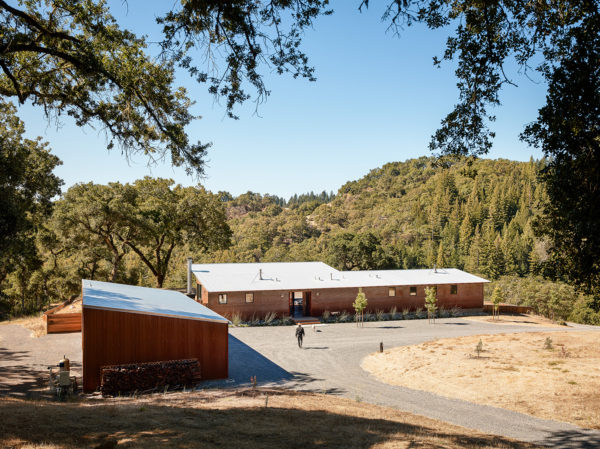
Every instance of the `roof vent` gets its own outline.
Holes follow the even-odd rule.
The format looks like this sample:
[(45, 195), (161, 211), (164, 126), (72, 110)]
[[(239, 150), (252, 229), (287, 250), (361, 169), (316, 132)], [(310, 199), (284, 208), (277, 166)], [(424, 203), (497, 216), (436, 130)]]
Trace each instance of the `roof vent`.
[(262, 268), (260, 269), (259, 270), (259, 280), (263, 280), (262, 272)]
[(433, 269), (434, 273), (437, 273), (437, 269), (436, 264), (434, 264), (434, 268)]

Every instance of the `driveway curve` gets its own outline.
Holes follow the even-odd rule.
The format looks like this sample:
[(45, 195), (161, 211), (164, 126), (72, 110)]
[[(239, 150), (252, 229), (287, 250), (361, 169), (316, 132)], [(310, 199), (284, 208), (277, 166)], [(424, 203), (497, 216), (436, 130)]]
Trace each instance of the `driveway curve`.
[(301, 390), (341, 395), (353, 399), (396, 408), (485, 432), (554, 447), (577, 448), (600, 448), (600, 432), (582, 429), (571, 424), (541, 419), (507, 410), (444, 397), (432, 393), (381, 383), (359, 367), (364, 356), (378, 350), (381, 341), (385, 348), (417, 344), (440, 338), (453, 338), (467, 335), (576, 330), (598, 330), (600, 339), (600, 328), (573, 325), (567, 328), (533, 327), (514, 325), (500, 325), (457, 318), (437, 320), (436, 324), (428, 324), (426, 320), (379, 322), (366, 322), (364, 328), (358, 328), (352, 323), (307, 327), (303, 350), (297, 347), (293, 327), (273, 327), (231, 328), (230, 333), (230, 384), (247, 384), (251, 376), (256, 376), (259, 382), (266, 385), (276, 385)]

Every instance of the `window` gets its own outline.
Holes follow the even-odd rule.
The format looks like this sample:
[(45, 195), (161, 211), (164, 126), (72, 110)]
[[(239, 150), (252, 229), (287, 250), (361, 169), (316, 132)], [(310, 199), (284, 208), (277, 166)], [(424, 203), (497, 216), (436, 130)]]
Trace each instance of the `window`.
[(451, 285), (450, 288), (450, 294), (455, 295), (457, 294), (457, 285)]
[(416, 296), (417, 294), (417, 288), (415, 285), (414, 287), (410, 287), (410, 296)]
[(226, 304), (227, 302), (227, 294), (219, 294), (218, 297), (219, 304)]
[(246, 293), (245, 298), (246, 303), (253, 303), (254, 301), (254, 293)]
[(396, 291), (395, 287), (389, 287), (388, 290), (388, 296), (393, 297), (391, 296), (396, 296)]

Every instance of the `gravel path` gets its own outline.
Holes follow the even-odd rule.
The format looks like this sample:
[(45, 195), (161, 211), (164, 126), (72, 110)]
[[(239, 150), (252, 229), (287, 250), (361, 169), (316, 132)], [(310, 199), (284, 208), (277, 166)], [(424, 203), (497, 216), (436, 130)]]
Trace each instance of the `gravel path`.
[[(396, 408), (485, 432), (561, 448), (600, 448), (600, 432), (584, 430), (570, 424), (540, 419), (503, 409), (447, 398), (430, 393), (381, 383), (360, 368), (360, 362), (367, 355), (378, 350), (380, 341), (387, 348), (404, 345), (418, 344), (437, 338), (451, 338), (469, 335), (526, 332), (547, 332), (555, 328), (500, 325), (458, 318), (437, 320), (436, 325), (430, 325), (424, 320), (365, 323), (365, 327), (358, 329), (353, 323), (307, 327), (304, 348), (298, 349), (294, 336), (294, 327), (230, 328), (230, 379), (226, 381), (212, 382), (207, 385), (225, 386), (248, 385), (251, 376), (256, 376), (260, 384), (278, 386), (339, 395), (353, 399)], [(81, 333), (47, 335), (36, 339), (30, 337), (30, 331), (18, 325), (0, 325), (0, 395), (33, 396), (42, 388), (47, 377), (47, 366), (55, 364), (66, 354), (70, 359), (75, 373), (81, 373)], [(560, 327), (559, 331), (584, 329), (600, 331), (598, 327), (576, 325), (568, 328)]]
[(36, 338), (31, 338), (31, 331), (19, 325), (4, 325), (0, 326), (0, 395), (37, 397), (46, 390), (48, 375), (48, 366), (58, 364), (65, 354), (70, 360), (73, 375), (81, 376), (82, 351), (81, 346), (81, 333), (61, 334), (51, 334)]
[[(293, 327), (237, 328), (230, 329), (230, 383), (244, 384), (255, 374), (260, 383), (280, 385), (306, 391), (325, 392), (363, 401), (392, 407), (485, 432), (555, 447), (574, 448), (600, 448), (600, 432), (583, 430), (570, 424), (536, 418), (515, 412), (444, 397), (430, 393), (381, 383), (360, 368), (360, 362), (367, 355), (378, 350), (381, 341), (386, 348), (417, 344), (437, 338), (450, 338), (471, 335), (522, 332), (547, 332), (555, 328), (501, 325), (461, 319), (441, 319), (431, 326), (424, 320), (365, 323), (365, 327), (358, 329), (353, 323), (311, 327), (307, 326), (304, 349), (300, 350), (296, 345)], [(586, 326), (560, 327), (555, 330), (600, 329)]]

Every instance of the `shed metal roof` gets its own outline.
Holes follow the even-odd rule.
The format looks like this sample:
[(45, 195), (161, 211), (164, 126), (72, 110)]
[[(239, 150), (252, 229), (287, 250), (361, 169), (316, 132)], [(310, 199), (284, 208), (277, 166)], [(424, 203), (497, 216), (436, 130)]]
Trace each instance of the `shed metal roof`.
[(102, 309), (189, 319), (228, 323), (227, 319), (218, 314), (183, 294), (175, 291), (135, 286), (91, 280), (82, 280), (83, 292), (83, 307)]
[(380, 286), (457, 284), (476, 283), (485, 283), (490, 281), (454, 268), (432, 270), (428, 269), (408, 270), (339, 271), (321, 262), (283, 262), (281, 263), (254, 263), (192, 264), (192, 272), (207, 291), (215, 292), (273, 290), (285, 290), (289, 291), (334, 288), (346, 288)]

